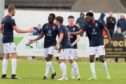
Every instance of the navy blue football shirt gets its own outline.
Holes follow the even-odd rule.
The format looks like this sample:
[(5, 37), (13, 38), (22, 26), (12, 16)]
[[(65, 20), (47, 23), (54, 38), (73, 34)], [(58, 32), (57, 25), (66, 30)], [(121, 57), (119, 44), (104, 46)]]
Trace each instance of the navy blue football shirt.
[(72, 47), (70, 41), (68, 37), (68, 29), (65, 27), (67, 26), (61, 25), (59, 29), (59, 34), (62, 33), (63, 33), (63, 39), (61, 43), (61, 49), (73, 48)]
[(4, 25), (3, 38), (2, 42), (5, 43), (9, 43), (14, 42), (13, 28), (16, 24), (15, 25), (15, 21), (16, 20), (12, 19), (12, 17), (8, 15), (6, 16), (2, 19), (1, 25), (2, 23)]
[[(68, 25), (66, 26), (69, 32), (75, 32), (79, 31), (79, 29), (76, 25), (70, 26)], [(70, 43), (72, 43), (77, 39), (77, 35), (71, 35), (70, 38)], [(77, 49), (77, 44), (71, 47), (75, 48), (73, 49)]]
[(57, 41), (56, 42), (56, 37), (58, 34), (58, 27), (54, 24), (53, 24), (48, 23), (44, 24), (42, 28), (42, 32), (45, 36), (44, 41), (44, 48), (47, 48), (51, 46), (55, 46)]
[(90, 48), (91, 47), (93, 47), (103, 45), (103, 40), (102, 31), (104, 27), (104, 24), (98, 21), (94, 21), (93, 23), (86, 23), (82, 29), (82, 30), (86, 31), (87, 35), (89, 39)]

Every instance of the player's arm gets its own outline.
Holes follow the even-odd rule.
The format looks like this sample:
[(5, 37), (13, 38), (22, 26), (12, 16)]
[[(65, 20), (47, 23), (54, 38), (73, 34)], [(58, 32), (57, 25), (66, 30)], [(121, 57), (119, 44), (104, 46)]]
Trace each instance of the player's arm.
[(59, 37), (56, 45), (55, 48), (57, 51), (60, 47), (60, 43), (62, 42), (64, 35), (65, 34), (61, 32), (59, 35)]
[(34, 39), (29, 41), (29, 44), (35, 43), (34, 42), (39, 40), (43, 38), (44, 37), (44, 33), (42, 32), (38, 37)]
[(82, 29), (78, 30), (80, 31), (74, 32), (69, 33), (72, 35), (78, 35), (83, 32), (85, 31)]
[(76, 45), (80, 40), (80, 35), (77, 35), (77, 39), (72, 43), (72, 46)]
[(13, 25), (13, 29), (18, 33), (34, 33), (32, 32), (36, 31), (31, 28), (27, 29), (23, 29), (19, 28), (15, 25), (14, 27)]
[(4, 31), (3, 30), (3, 24), (0, 24), (0, 32)]
[(111, 45), (111, 37), (109, 32), (107, 28), (105, 27), (104, 26), (104, 31), (105, 31), (108, 37), (109, 42)]

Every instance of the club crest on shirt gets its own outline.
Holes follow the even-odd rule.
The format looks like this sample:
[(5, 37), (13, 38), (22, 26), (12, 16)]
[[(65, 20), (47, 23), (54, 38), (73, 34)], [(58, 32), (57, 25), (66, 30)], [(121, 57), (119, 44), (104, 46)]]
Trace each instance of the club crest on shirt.
[(57, 27), (53, 26), (53, 30), (57, 29), (55, 28)]
[(91, 25), (88, 26), (91, 27)]
[(96, 23), (95, 26), (98, 27), (98, 23)]
[(75, 28), (73, 28), (73, 31), (75, 31)]

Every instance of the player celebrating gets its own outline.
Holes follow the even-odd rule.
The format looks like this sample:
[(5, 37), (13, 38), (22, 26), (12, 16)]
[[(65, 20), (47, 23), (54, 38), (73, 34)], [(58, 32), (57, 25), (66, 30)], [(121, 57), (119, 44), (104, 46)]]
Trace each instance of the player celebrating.
[(9, 5), (8, 8), (8, 15), (7, 15), (3, 18), (1, 23), (0, 26), (0, 30), (2, 30), (3, 36), (3, 40), (2, 40), (4, 52), (3, 60), (2, 65), (2, 74), (1, 78), (4, 79), (8, 78), (6, 74), (8, 63), (9, 56), (11, 53), (12, 57), (12, 72), (11, 79), (18, 79), (18, 77), (16, 75), (17, 62), (16, 57), (17, 59), (16, 47), (14, 43), (14, 39), (13, 30), (14, 30), (19, 33), (26, 33), (30, 32), (28, 33), (33, 33), (33, 32), (32, 28), (28, 29), (29, 30), (24, 30), (20, 29), (17, 27), (14, 19), (11, 18), (14, 16), (15, 16), (15, 9), (16, 11), (15, 5)]
[(108, 36), (109, 41), (110, 43), (111, 37), (110, 39), (110, 35), (107, 29), (101, 22), (94, 20), (94, 14), (92, 12), (88, 12), (86, 15), (86, 19), (87, 21), (86, 25), (77, 32), (72, 32), (71, 35), (74, 34), (80, 34), (82, 32), (86, 31), (87, 35), (89, 39), (89, 44), (90, 50), (89, 55), (90, 53), (90, 67), (92, 75), (92, 77), (87, 80), (95, 80), (97, 79), (95, 69), (95, 65), (94, 60), (96, 53), (98, 53), (100, 61), (103, 63), (105, 73), (107, 77), (107, 79), (111, 79), (107, 68), (107, 63), (104, 56), (105, 56), (105, 49), (103, 43), (103, 39), (102, 32), (103, 28), (106, 32)]
[[(80, 77), (80, 76), (77, 63), (76, 63), (77, 55), (78, 57), (77, 43), (78, 43), (80, 39), (80, 35), (71, 35), (70, 37), (70, 41), (72, 45), (72, 48), (75, 62), (73, 63), (75, 63), (77, 67), (77, 68), (75, 71), (73, 66), (72, 67), (72, 74), (71, 75), (72, 79), (75, 79), (75, 73), (76, 71), (77, 78), (79, 81)], [(68, 18), (68, 22), (69, 24), (67, 26), (68, 31), (70, 32), (74, 32), (79, 31), (79, 28), (75, 25), (74, 24), (74, 16), (69, 16)], [(70, 62), (72, 65), (71, 59)]]
[(70, 59), (72, 63), (72, 65), (76, 71), (78, 67), (77, 66), (75, 62), (74, 61), (74, 56), (72, 51), (72, 47), (68, 37), (68, 31), (66, 27), (67, 26), (62, 25), (63, 21), (63, 17), (60, 16), (56, 17), (56, 22), (55, 23), (57, 24), (59, 31), (59, 38), (57, 43), (55, 47), (57, 51), (60, 47), (61, 49), (60, 55), (61, 54), (59, 57), (60, 68), (62, 73), (62, 77), (59, 79), (57, 80), (68, 80), (67, 77), (67, 70), (66, 63), (68, 59)]
[(39, 39), (43, 38), (44, 34), (45, 35), (44, 42), (44, 49), (45, 47), (44, 53), (46, 61), (46, 70), (44, 75), (43, 80), (46, 80), (48, 76), (49, 71), (51, 70), (52, 72), (51, 79), (55, 79), (54, 78), (56, 75), (56, 73), (51, 62), (54, 52), (54, 47), (56, 44), (56, 37), (58, 33), (58, 29), (56, 25), (54, 24), (55, 14), (51, 13), (50, 15), (49, 13), (48, 22), (49, 23), (44, 24), (42, 30), (42, 34), (41, 32), (40, 36), (33, 40), (30, 40), (29, 44), (30, 43), (31, 44), (35, 42), (36, 41), (41, 40)]

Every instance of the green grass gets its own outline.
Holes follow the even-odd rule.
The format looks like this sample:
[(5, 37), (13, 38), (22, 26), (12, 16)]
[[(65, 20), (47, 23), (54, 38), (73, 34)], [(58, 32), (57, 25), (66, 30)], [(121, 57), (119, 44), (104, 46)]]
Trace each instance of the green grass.
[[(85, 80), (90, 77), (90, 72), (89, 63), (87, 62), (78, 62), (81, 76), (81, 80), (79, 81), (70, 79), (71, 77), (71, 68), (69, 63), (68, 66), (68, 76), (69, 80), (67, 81), (58, 81), (56, 80), (61, 74), (58, 63), (57, 62), (53, 62), (54, 68), (56, 69), (57, 75), (56, 79), (54, 80), (48, 79), (50, 80), (42, 80), (43, 75), (44, 73), (45, 67), (45, 63), (44, 61), (36, 60), (18, 60), (18, 67), (17, 72), (18, 76), (22, 78), (23, 79), (18, 80), (4, 79), (0, 79), (0, 84), (125, 84), (126, 82), (126, 63), (109, 63), (108, 68), (109, 66), (110, 75), (111, 73), (112, 80), (107, 80), (103, 72), (103, 69), (102, 64), (98, 63), (96, 63), (96, 68), (98, 80), (92, 81)], [(11, 74), (11, 67), (10, 63), (12, 62), (9, 62), (8, 71), (7, 73), (9, 77)], [(0, 65), (1, 63), (2, 65), (2, 61), (0, 61)], [(50, 74), (49, 77), (50, 79)], [(1, 68), (1, 65), (0, 66)]]

